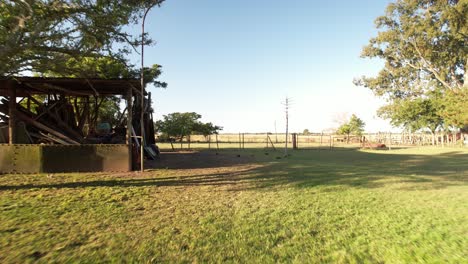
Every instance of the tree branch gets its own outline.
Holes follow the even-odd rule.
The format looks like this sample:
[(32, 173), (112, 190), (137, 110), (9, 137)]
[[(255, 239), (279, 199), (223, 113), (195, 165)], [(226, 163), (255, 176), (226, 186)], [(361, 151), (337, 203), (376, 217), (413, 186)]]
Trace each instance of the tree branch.
[(461, 87), (468, 88), (468, 81), (467, 83), (468, 75), (468, 59), (467, 57), (465, 64), (464, 80), (463, 86)]
[(451, 90), (454, 88), (448, 84), (439, 74), (431, 65), (431, 63), (426, 60), (422, 54), (420, 50), (414, 41), (409, 41), (410, 44), (414, 47), (420, 58), (424, 63), (428, 71), (432, 73), (439, 82), (441, 82), (442, 85), (450, 90)]
[[(463, 87), (463, 83), (458, 79), (457, 80), (456, 74), (453, 68), (450, 69), (451, 74), (451, 78), (454, 83), (460, 88)], [(465, 78), (466, 80), (466, 75)], [(466, 74), (466, 71), (465, 72)]]

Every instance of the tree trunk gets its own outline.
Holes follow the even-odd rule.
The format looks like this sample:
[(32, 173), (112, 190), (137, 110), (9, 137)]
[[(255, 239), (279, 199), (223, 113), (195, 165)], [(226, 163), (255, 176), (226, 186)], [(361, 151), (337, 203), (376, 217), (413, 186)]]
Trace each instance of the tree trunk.
[(433, 131), (431, 131), (432, 139), (432, 144), (434, 147), (436, 142), (435, 139), (435, 132)]

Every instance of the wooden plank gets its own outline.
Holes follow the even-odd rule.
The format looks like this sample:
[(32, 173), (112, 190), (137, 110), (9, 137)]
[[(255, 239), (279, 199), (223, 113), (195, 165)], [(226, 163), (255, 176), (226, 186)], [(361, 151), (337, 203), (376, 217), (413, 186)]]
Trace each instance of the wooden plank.
[(42, 132), (39, 132), (39, 134), (33, 132), (29, 132), (29, 134), (33, 137), (40, 139), (46, 139), (59, 144), (64, 145), (73, 145), (65, 141), (51, 135), (46, 134)]
[(86, 96), (91, 95), (93, 94), (89, 92), (85, 92), (73, 91), (60, 86), (48, 83), (44, 83), (43, 85), (47, 88), (52, 90), (56, 90), (67, 93), (69, 95), (82, 96)]
[(75, 137), (76, 140), (80, 141), (81, 144), (83, 141), (83, 139), (81, 135), (70, 127), (68, 124), (61, 120), (61, 119), (57, 114), (52, 112), (48, 110), (50, 116), (58, 123), (59, 127), (65, 130), (66, 132)]
[[(46, 113), (55, 120), (60, 128), (64, 129), (65, 131), (74, 137), (74, 140), (78, 140), (81, 144), (83, 141), (83, 137), (77, 132), (70, 127), (64, 122), (61, 119), (57, 114), (51, 111), (51, 109), (55, 107), (59, 102), (58, 100), (57, 102), (56, 102), (50, 106), (45, 106), (44, 104), (44, 109), (45, 111), (37, 116), (37, 117), (33, 118), (34, 120), (38, 120), (39, 118), (40, 117)], [(28, 115), (33, 116), (33, 113), (28, 112), (27, 109), (19, 105), (18, 104), (18, 108), (24, 112), (26, 112)]]
[(57, 103), (58, 105), (58, 102), (55, 102), (55, 103), (49, 106), (46, 106), (42, 104), (39, 106), (43, 106), (45, 110), (45, 112), (44, 110), (41, 114), (40, 112), (36, 117), (33, 118), (36, 120), (37, 120), (41, 117), (47, 113), (50, 114), (50, 112), (49, 108), (53, 108)]
[(53, 135), (70, 143), (79, 145), (80, 143), (55, 130), (48, 127), (38, 122), (26, 115), (20, 112), (17, 112), (17, 114), (18, 118), (25, 121), (25, 122), (30, 124), (44, 131), (48, 132)]

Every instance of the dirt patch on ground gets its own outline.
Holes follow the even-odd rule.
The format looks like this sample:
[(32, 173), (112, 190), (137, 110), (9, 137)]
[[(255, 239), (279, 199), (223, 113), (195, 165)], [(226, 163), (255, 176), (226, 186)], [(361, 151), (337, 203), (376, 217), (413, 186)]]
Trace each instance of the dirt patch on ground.
[(189, 169), (210, 168), (227, 167), (243, 165), (255, 163), (255, 158), (251, 155), (242, 155), (231, 153), (220, 153), (204, 151), (182, 151), (178, 152), (162, 152), (159, 159), (152, 161), (146, 161), (145, 167), (149, 169)]

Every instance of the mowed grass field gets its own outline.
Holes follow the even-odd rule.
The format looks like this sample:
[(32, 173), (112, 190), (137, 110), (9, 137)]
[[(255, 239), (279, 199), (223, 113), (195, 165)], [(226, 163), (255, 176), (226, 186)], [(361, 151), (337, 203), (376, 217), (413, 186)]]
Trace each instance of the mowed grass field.
[(43, 175), (0, 175), (0, 263), (51, 262), (137, 262), (141, 263), (162, 262), (221, 262), (266, 263), (278, 262), (317, 263), (468, 263), (468, 150), (461, 148), (412, 148), (387, 151), (331, 150), (304, 150), (290, 151), (290, 156), (285, 158), (282, 151), (268, 151), (259, 148), (243, 150), (228, 149), (194, 152), (163, 153), (161, 160), (150, 164), (154, 167), (143, 174), (135, 173), (61, 174)]

